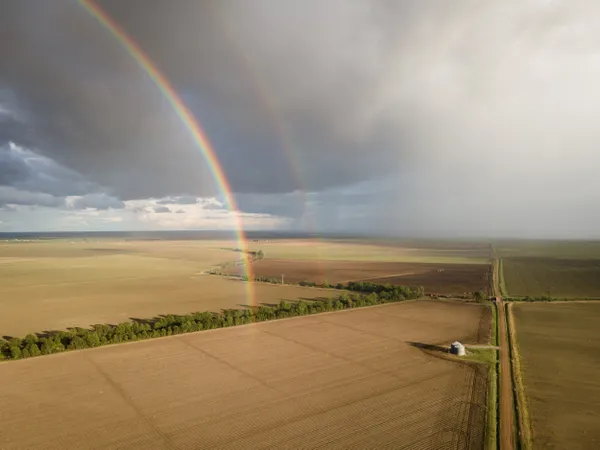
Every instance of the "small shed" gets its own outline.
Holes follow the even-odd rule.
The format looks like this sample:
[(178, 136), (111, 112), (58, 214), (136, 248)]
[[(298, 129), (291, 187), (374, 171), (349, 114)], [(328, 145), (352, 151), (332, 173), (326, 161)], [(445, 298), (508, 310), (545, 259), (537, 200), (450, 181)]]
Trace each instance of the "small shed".
[(457, 341), (456, 341), (451, 344), (450, 349), (450, 353), (459, 356), (465, 356), (465, 349), (464, 345)]

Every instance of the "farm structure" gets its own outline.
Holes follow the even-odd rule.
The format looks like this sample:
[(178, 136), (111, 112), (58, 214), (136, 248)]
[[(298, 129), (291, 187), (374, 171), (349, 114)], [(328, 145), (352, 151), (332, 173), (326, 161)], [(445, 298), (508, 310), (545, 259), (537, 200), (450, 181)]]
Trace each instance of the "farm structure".
[(465, 349), (464, 345), (457, 341), (456, 341), (451, 344), (450, 349), (450, 353), (455, 355), (458, 356), (465, 356)]

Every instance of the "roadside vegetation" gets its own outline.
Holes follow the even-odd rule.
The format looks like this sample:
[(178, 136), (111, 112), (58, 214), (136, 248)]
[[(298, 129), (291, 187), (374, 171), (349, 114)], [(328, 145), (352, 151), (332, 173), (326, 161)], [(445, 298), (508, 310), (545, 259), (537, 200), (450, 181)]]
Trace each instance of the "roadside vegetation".
[(293, 303), (282, 300), (278, 305), (272, 306), (265, 305), (251, 309), (228, 309), (219, 313), (207, 312), (200, 312), (184, 315), (168, 315), (146, 320), (129, 321), (114, 325), (104, 324), (94, 325), (91, 329), (79, 328), (47, 334), (30, 334), (23, 338), (14, 337), (0, 343), (0, 359), (18, 359), (120, 343), (169, 336), (205, 330), (221, 328), (272, 320), (382, 304), (420, 298), (423, 294), (423, 287), (416, 287), (375, 285), (371, 283), (351, 283), (347, 286), (355, 293), (343, 293), (335, 298), (308, 302), (303, 300)]
[(492, 314), (491, 324), (490, 345), (499, 346), (498, 320), (498, 311), (497, 304), (494, 302), (490, 305)]
[(506, 320), (509, 348), (511, 372), (511, 376), (513, 383), (513, 403), (515, 411), (515, 425), (518, 447), (522, 450), (532, 450), (532, 441), (528, 409), (525, 395), (523, 377), (520, 358), (515, 333), (515, 328), (514, 321), (511, 310), (511, 304), (506, 304)]
[(487, 427), (485, 446), (485, 450), (497, 450), (499, 447), (499, 440), (498, 431), (499, 425), (498, 402), (498, 373), (499, 367), (498, 350), (489, 348), (466, 348), (466, 356), (462, 359), (479, 362), (487, 365), (488, 370), (487, 409), (486, 417)]
[(498, 275), (499, 292), (502, 297), (504, 297), (508, 296), (508, 292), (506, 286), (505, 281), (503, 260), (500, 258), (498, 261)]
[(600, 330), (598, 326), (598, 317), (600, 313), (600, 303), (586, 302), (556, 304), (511, 304), (510, 316), (515, 352), (515, 364), (520, 365), (521, 379), (517, 379), (517, 390), (526, 407), (526, 423), (530, 428), (534, 448), (554, 448), (567, 449), (576, 448), (597, 449), (600, 435), (597, 425), (600, 421), (600, 358)]

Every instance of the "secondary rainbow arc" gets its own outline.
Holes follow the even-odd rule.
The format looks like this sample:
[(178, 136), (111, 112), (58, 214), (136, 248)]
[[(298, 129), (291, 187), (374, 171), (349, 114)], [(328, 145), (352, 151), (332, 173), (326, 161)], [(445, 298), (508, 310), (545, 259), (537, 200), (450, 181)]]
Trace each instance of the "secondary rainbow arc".
[[(254, 279), (247, 250), (247, 241), (236, 202), (233, 196), (231, 186), (221, 165), (215, 151), (206, 134), (192, 113), (180, 97), (175, 89), (168, 79), (158, 68), (150, 58), (134, 40), (126, 33), (124, 29), (92, 0), (78, 0), (79, 4), (105, 28), (115, 38), (151, 79), (169, 103), (188, 131), (202, 154), (208, 165), (217, 185), (234, 217), (236, 238), (241, 249), (245, 273), (249, 280)], [(253, 283), (249, 281), (246, 284), (247, 299), (250, 305), (256, 305), (253, 290)]]

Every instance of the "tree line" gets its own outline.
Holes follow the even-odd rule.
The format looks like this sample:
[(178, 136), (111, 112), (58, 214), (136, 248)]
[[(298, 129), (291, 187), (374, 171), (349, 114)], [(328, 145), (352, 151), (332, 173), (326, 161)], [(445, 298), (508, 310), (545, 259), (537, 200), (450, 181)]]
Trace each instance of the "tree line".
[(508, 301), (521, 302), (550, 302), (554, 301), (567, 300), (565, 299), (553, 297), (549, 295), (543, 295), (539, 296), (535, 296), (515, 297), (508, 297), (504, 299)]
[[(334, 289), (365, 293), (374, 293), (395, 296), (410, 296), (417, 295), (416, 299), (424, 295), (424, 288), (421, 286), (408, 286), (385, 284), (380, 284), (363, 281), (332, 284), (326, 281), (322, 283), (318, 283), (304, 280), (304, 281), (285, 283), (292, 285), (297, 285), (305, 287), (312, 287)], [(274, 277), (268, 277), (254, 276), (253, 281), (277, 284), (281, 284), (281, 279)], [(239, 277), (245, 281), (249, 281), (247, 274)]]
[(279, 304), (272, 306), (265, 305), (250, 309), (231, 309), (223, 310), (219, 313), (209, 312), (200, 312), (183, 315), (168, 315), (146, 320), (139, 320), (120, 323), (116, 325), (102, 324), (95, 325), (90, 328), (75, 328), (43, 335), (30, 334), (23, 338), (14, 337), (4, 341), (0, 340), (0, 359), (18, 359), (126, 342), (142, 340), (212, 329), (221, 328), (266, 321), (381, 304), (419, 298), (423, 292), (423, 287), (414, 288), (402, 286), (376, 285), (369, 283), (353, 283), (352, 287), (358, 290), (359, 286), (366, 290), (348, 293), (345, 292), (336, 297), (323, 300), (290, 302), (282, 300)]

